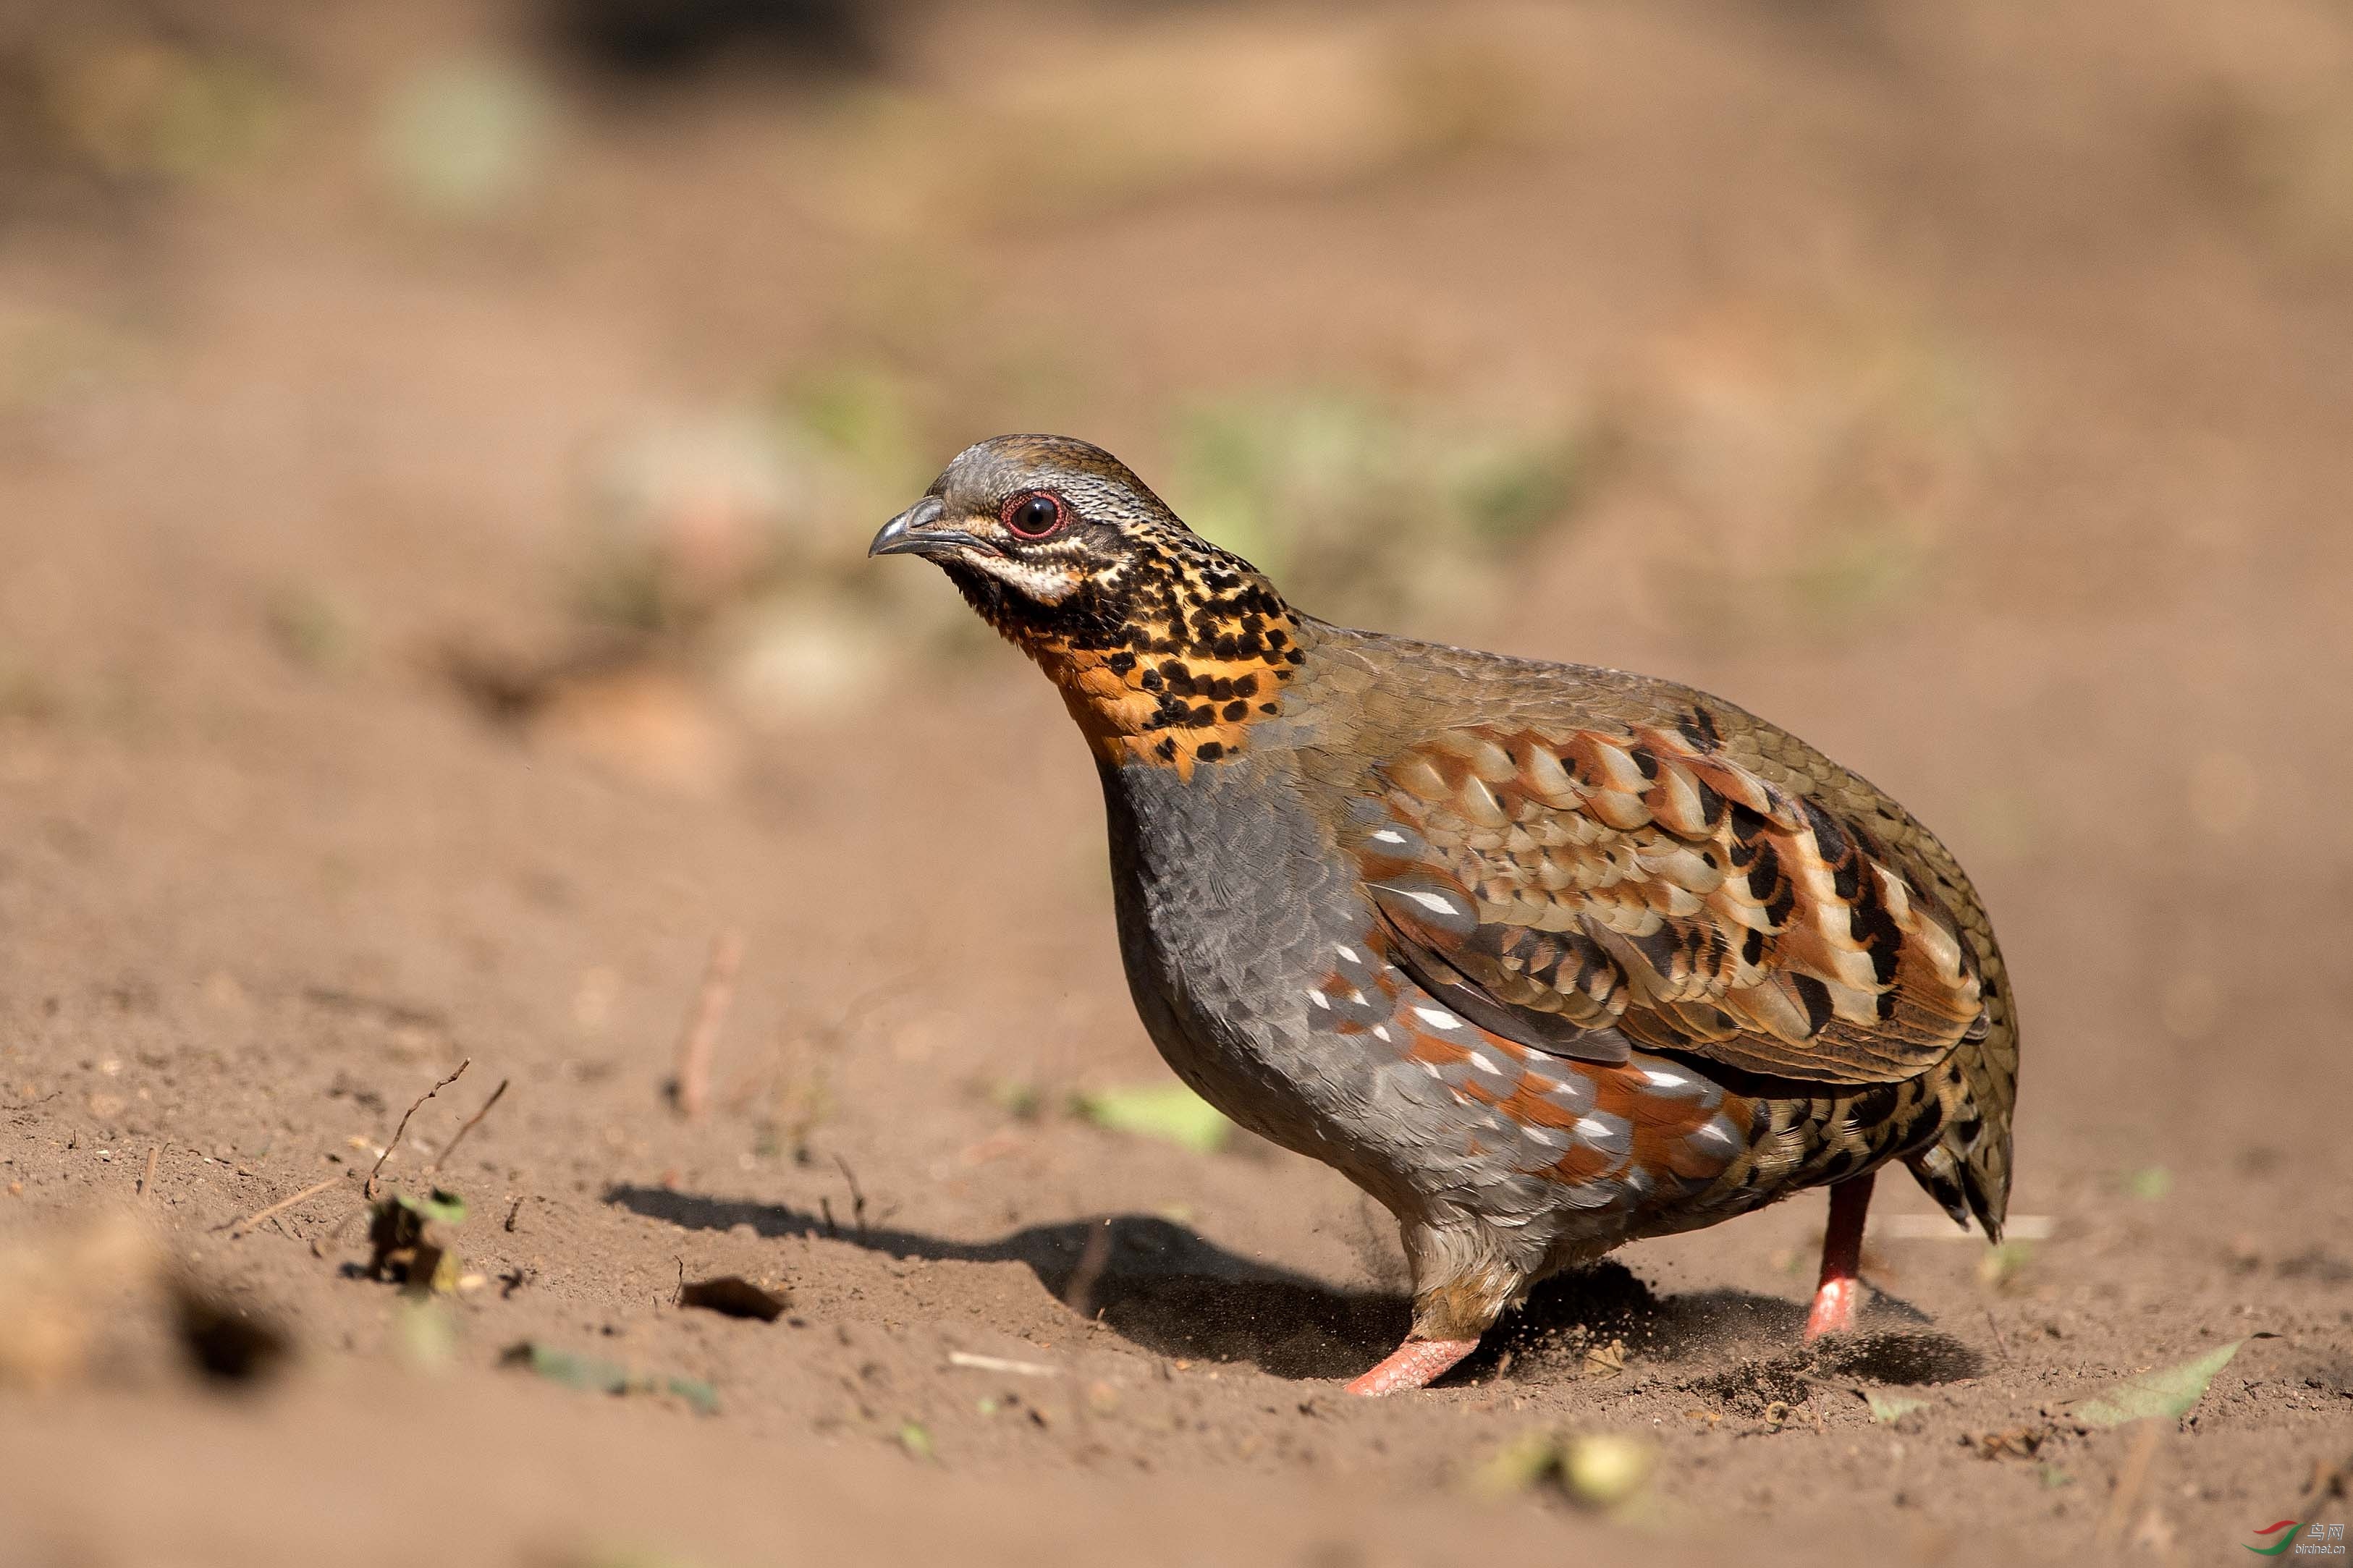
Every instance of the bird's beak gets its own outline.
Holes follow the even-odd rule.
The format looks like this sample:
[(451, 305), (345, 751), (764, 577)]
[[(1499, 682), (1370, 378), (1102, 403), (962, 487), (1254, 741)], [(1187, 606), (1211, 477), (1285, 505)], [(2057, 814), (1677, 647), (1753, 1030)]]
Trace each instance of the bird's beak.
[(937, 497), (926, 497), (883, 526), (870, 545), (869, 557), (900, 553), (913, 553), (934, 558), (950, 554), (960, 549), (973, 549), (994, 554), (998, 552), (987, 542), (962, 530), (938, 526), (944, 509)]

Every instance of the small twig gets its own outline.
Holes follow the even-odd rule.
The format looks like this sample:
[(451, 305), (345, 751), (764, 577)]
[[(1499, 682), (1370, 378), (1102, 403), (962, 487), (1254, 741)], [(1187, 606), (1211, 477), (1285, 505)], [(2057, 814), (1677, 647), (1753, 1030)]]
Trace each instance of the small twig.
[(1986, 1310), (1989, 1326), (1997, 1348), (2004, 1363), (2010, 1363), (2012, 1358), (1993, 1310), (1989, 1306)]
[(145, 1162), (144, 1172), (137, 1189), (137, 1194), (143, 1197), (152, 1192), (157, 1172), (161, 1148), (160, 1144), (152, 1147)]
[(338, 1178), (330, 1177), (256, 1212), (237, 1222), (229, 1227), (232, 1238), (249, 1231), (260, 1222), (335, 1185)]
[(428, 1166), (428, 1170), (438, 1170), (444, 1166), (459, 1143), (488, 1114), (505, 1092), (511, 1080), (503, 1079), (478, 1111), (460, 1127)]
[(363, 1196), (371, 1202), (375, 1201), (376, 1178), (383, 1165), (399, 1145), (409, 1121), (422, 1105), (460, 1077), (470, 1064), (470, 1058), (465, 1058), (452, 1072), (417, 1098), (404, 1113), (392, 1138), (387, 1143), (364, 1184)]
[(857, 1178), (844, 1158), (837, 1154), (836, 1163), (847, 1181), (852, 1198), (853, 1225), (861, 1237), (866, 1234), (866, 1200)]
[(1109, 1260), (1112, 1221), (1107, 1219), (1092, 1229), (1069, 1282), (1064, 1297), (1065, 1303), (1082, 1318), (1092, 1319), (1093, 1313), (1093, 1292)]
[(2116, 1493), (2107, 1514), (2098, 1532), (2098, 1539), (2105, 1543), (2120, 1539), (2129, 1514), (2145, 1486), (2153, 1456), (2163, 1434), (2164, 1422), (2148, 1418), (2140, 1423), (2142, 1429), (2119, 1474)]
[(678, 1110), (691, 1121), (702, 1121), (708, 1113), (712, 1059), (717, 1037), (730, 1006), (743, 955), (743, 939), (740, 931), (727, 929), (715, 937), (697, 1000), (677, 1046), (675, 1081)]
[(968, 1369), (1007, 1374), (1042, 1377), (1055, 1377), (1062, 1374), (1062, 1368), (1038, 1363), (953, 1350), (946, 1357), (950, 1365)]

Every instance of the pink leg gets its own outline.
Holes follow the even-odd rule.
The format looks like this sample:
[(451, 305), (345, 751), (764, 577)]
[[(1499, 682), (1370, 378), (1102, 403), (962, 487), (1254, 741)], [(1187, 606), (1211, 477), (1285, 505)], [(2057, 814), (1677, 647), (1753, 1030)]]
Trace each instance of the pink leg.
[(1409, 1338), (1386, 1360), (1345, 1386), (1348, 1394), (1375, 1397), (1403, 1390), (1425, 1387), (1475, 1350), (1480, 1342), (1477, 1339), (1437, 1341)]
[(1861, 1289), (1858, 1275), (1866, 1215), (1874, 1177), (1869, 1173), (1831, 1187), (1830, 1212), (1819, 1282), (1804, 1333), (1806, 1341), (1852, 1330)]

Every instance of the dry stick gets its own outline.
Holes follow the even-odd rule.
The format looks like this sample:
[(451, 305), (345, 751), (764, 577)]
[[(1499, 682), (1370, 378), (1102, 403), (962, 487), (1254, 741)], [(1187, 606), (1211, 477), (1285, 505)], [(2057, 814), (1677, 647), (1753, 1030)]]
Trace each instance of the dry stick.
[(1989, 1307), (1985, 1310), (1995, 1344), (2004, 1362), (2010, 1363), (2011, 1356), (1993, 1310)]
[(335, 1185), (338, 1178), (330, 1177), (250, 1215), (234, 1224), (230, 1228), (231, 1238), (249, 1231), (260, 1222)]
[(953, 1350), (946, 1358), (951, 1366), (1005, 1374), (1046, 1377), (1061, 1376), (1062, 1368), (1037, 1363)]
[(837, 1155), (834, 1161), (845, 1177), (851, 1194), (853, 1220), (857, 1233), (862, 1237), (867, 1230), (865, 1196), (855, 1174), (843, 1157)]
[(695, 1006), (678, 1044), (675, 1074), (678, 1109), (691, 1121), (702, 1121), (708, 1111), (712, 1055), (731, 1002), (743, 954), (743, 939), (740, 931), (729, 929), (715, 937)]
[(2142, 1432), (2126, 1458), (2118, 1478), (2116, 1493), (2109, 1510), (2098, 1532), (2097, 1540), (2111, 1543), (2121, 1537), (2131, 1509), (2136, 1504), (2147, 1480), (2150, 1464), (2166, 1423), (2153, 1418), (2141, 1421)]
[(462, 1125), (435, 1158), (428, 1169), (437, 1171), (443, 1167), (459, 1143), (488, 1114), (506, 1090), (511, 1080), (503, 1079), (479, 1110)]
[(379, 1157), (364, 1184), (363, 1196), (371, 1202), (375, 1201), (376, 1177), (382, 1166), (398, 1146), (410, 1119), (424, 1103), (459, 1078), (470, 1064), (470, 1058), (465, 1058), (452, 1072), (417, 1098), (403, 1115), (393, 1136)]
[(145, 1163), (144, 1173), (138, 1186), (137, 1194), (143, 1197), (152, 1192), (160, 1157), (160, 1145), (152, 1146)]

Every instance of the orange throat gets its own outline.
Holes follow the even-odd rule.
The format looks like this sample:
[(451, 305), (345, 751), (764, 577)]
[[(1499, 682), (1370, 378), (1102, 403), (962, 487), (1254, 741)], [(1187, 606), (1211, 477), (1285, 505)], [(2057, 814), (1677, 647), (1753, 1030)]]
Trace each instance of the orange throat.
[(1188, 779), (1197, 765), (1222, 761), (1246, 750), (1250, 727), (1281, 713), (1287, 688), (1304, 658), (1298, 623), (1286, 614), (1276, 619), (1255, 614), (1229, 625), (1196, 620), (1195, 630), (1172, 637), (1161, 628), (1138, 628), (1124, 647), (1097, 648), (1050, 637), (1016, 638), (1055, 684), (1098, 760), (1115, 766), (1141, 764), (1173, 768)]

